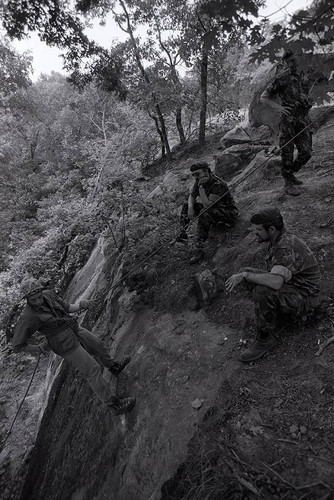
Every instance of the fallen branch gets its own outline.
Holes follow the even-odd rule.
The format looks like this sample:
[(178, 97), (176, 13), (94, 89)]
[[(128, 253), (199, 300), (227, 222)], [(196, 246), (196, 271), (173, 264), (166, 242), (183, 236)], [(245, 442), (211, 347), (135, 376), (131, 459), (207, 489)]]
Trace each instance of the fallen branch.
[(248, 481), (239, 476), (236, 476), (240, 484), (257, 496), (259, 496), (259, 493), (255, 487)]
[(255, 468), (249, 464), (240, 459), (237, 454), (232, 447), (231, 449), (230, 447), (230, 451), (233, 453), (234, 457), (231, 457), (234, 459), (239, 463), (249, 469), (253, 471), (253, 472), (257, 472)]
[(284, 442), (293, 444), (298, 445), (298, 442), (293, 441), (288, 439), (278, 439), (279, 442)]
[(326, 340), (319, 348), (315, 355), (316, 356), (320, 356), (327, 347), (332, 343), (334, 343), (334, 334), (333, 336)]
[(264, 462), (260, 461), (260, 462), (264, 467), (270, 471), (275, 475), (284, 483), (291, 487), (291, 488), (295, 490), (297, 489), (293, 484), (286, 480), (279, 474), (274, 470), (266, 464)]
[(320, 485), (327, 489), (329, 489), (332, 493), (333, 489), (330, 486), (325, 483), (320, 481), (321, 482), (317, 482), (309, 484), (295, 488), (298, 490), (307, 489), (311, 489), (315, 487)]

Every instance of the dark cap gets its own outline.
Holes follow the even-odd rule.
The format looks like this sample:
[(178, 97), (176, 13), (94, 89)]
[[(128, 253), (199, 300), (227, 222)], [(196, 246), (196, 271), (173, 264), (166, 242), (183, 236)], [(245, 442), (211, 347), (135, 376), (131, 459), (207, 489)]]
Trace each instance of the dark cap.
[(193, 163), (190, 167), (190, 171), (192, 172), (196, 171), (200, 169), (209, 169), (209, 165), (208, 163), (204, 161), (199, 161), (201, 162)]
[(282, 217), (280, 212), (276, 207), (268, 206), (260, 210), (256, 213), (252, 214), (250, 221), (252, 224), (259, 225), (268, 224), (273, 222), (277, 222), (278, 219)]

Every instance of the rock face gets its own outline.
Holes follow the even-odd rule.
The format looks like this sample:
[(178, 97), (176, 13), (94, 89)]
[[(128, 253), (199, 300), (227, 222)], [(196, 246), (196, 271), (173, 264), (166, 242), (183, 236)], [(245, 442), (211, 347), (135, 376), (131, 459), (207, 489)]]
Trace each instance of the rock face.
[(245, 120), (245, 121), (237, 125), (223, 136), (220, 141), (223, 148), (228, 148), (235, 145), (240, 144), (271, 144), (271, 131), (269, 126), (264, 126), (264, 124), (258, 123), (260, 124), (255, 123)]
[[(71, 289), (71, 297), (86, 296), (84, 289), (90, 291), (93, 282), (95, 291), (88, 296), (98, 299), (98, 307), (84, 319), (84, 323), (111, 344), (116, 359), (126, 354), (131, 354), (131, 362), (117, 380), (117, 396), (133, 395), (137, 397), (137, 403), (132, 413), (116, 417), (110, 409), (101, 404), (79, 374), (64, 363), (63, 369), (54, 382), (47, 407), (44, 413), (35, 447), (32, 453), (28, 471), (20, 498), (39, 500), (47, 498), (89, 500), (93, 498), (159, 500), (162, 483), (173, 475), (178, 466), (186, 457), (188, 444), (195, 431), (198, 419), (202, 419), (215, 398), (220, 385), (220, 360), (222, 348), (220, 339), (234, 336), (227, 327), (210, 324), (202, 311), (157, 315), (152, 309), (135, 305), (136, 297), (114, 286), (119, 279), (122, 267), (121, 257), (107, 248), (108, 242), (98, 245), (86, 268), (81, 271)], [(200, 409), (194, 409), (191, 403), (197, 399), (204, 400)]]
[(216, 163), (215, 166), (215, 173), (220, 177), (228, 181), (233, 178), (236, 174), (248, 164), (257, 152), (267, 148), (267, 146), (257, 146), (249, 143), (247, 144), (238, 144), (227, 148), (220, 154), (215, 156)]
[(272, 141), (274, 145), (278, 145), (278, 137), (279, 131), (280, 115), (272, 111), (269, 107), (264, 105), (260, 100), (262, 89), (255, 93), (252, 101), (249, 107), (249, 122), (252, 127), (261, 127), (265, 126), (270, 129)]
[(256, 188), (260, 185), (262, 185), (267, 182), (271, 182), (274, 178), (280, 176), (281, 170), (281, 164), (280, 157), (269, 157), (265, 152), (261, 151), (255, 157), (243, 171), (233, 179), (233, 183), (237, 184), (236, 190), (237, 192), (244, 191), (246, 187), (249, 190)]

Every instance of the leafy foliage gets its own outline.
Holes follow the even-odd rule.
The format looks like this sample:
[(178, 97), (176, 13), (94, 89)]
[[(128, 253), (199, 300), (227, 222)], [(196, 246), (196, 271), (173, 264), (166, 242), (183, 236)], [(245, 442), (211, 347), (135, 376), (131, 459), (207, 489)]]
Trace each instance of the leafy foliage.
[(301, 10), (293, 15), (287, 24), (276, 24), (271, 27), (269, 42), (263, 38), (263, 45), (256, 50), (252, 55), (251, 60), (261, 60), (268, 59), (272, 62), (276, 59), (277, 53), (283, 48), (292, 50), (299, 55), (304, 53), (308, 54), (321, 51), (320, 48), (326, 48), (329, 52), (333, 50), (334, 34), (334, 21), (333, 2), (330, 0), (314, 0), (311, 6), (308, 10)]
[(12, 48), (7, 40), (5, 39), (0, 40), (0, 85), (1, 91), (0, 95), (2, 99), (20, 88), (27, 88), (31, 83), (30, 76), (32, 57), (26, 54), (20, 55)]

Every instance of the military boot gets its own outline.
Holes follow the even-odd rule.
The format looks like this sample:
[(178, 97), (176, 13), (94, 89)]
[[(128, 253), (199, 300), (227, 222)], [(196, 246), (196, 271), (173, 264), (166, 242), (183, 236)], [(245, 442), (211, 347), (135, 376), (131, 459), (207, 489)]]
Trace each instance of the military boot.
[(240, 357), (240, 361), (247, 363), (248, 362), (252, 362), (257, 360), (261, 358), (268, 352), (275, 348), (277, 343), (276, 339), (273, 335), (269, 335), (268, 337), (264, 339), (260, 337), (254, 342), (254, 344), (243, 352)]
[(124, 358), (117, 362), (118, 361), (114, 361), (113, 365), (110, 368), (109, 366), (109, 371), (115, 376), (117, 377), (122, 371), (129, 362), (130, 362), (131, 358), (130, 356), (125, 356)]
[(109, 407), (113, 408), (115, 415), (119, 415), (130, 411), (133, 407), (135, 405), (136, 399), (135, 397), (130, 397), (121, 399), (114, 397), (113, 397), (111, 401), (108, 405)]
[[(301, 193), (299, 189), (295, 186), (293, 181), (291, 177), (284, 179), (284, 190), (286, 194), (293, 196), (299, 196)], [(295, 177), (296, 181), (298, 180)]]
[(186, 246), (188, 243), (188, 236), (186, 232), (181, 232), (178, 237), (177, 237), (175, 241), (175, 245), (180, 246)]
[(299, 180), (301, 179), (296, 178), (294, 174), (291, 174), (291, 180), (293, 185), (303, 185), (303, 181)]

